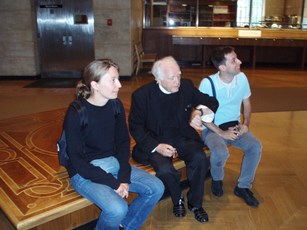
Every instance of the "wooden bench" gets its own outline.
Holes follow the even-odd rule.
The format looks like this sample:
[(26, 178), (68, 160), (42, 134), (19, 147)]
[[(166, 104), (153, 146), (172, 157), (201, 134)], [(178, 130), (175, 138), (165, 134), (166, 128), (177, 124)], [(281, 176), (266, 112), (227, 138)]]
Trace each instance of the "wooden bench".
[[(14, 228), (23, 230), (30, 229), (40, 230), (61, 229), (72, 229), (80, 226), (95, 220), (98, 218), (101, 211), (97, 206), (88, 200), (80, 196), (76, 200), (67, 204), (61, 205), (54, 209), (47, 211), (35, 216), (32, 218), (18, 223)], [(182, 160), (178, 159), (174, 159), (174, 165), (176, 169), (181, 171), (182, 175), (182, 180), (186, 180), (185, 164)], [(131, 165), (134, 165), (145, 170), (151, 174), (156, 175), (153, 169), (150, 165), (144, 166), (138, 163), (131, 158), (130, 161)], [(129, 204), (137, 195), (132, 192), (127, 200)], [(73, 193), (77, 193), (74, 190)]]
[[(1, 135), (0, 153), (2, 157), (0, 179), (0, 229), (20, 229), (24, 230), (29, 229), (72, 229), (92, 221), (98, 218), (100, 211), (95, 205), (75, 192), (69, 182), (69, 178), (66, 170), (58, 164), (57, 152), (55, 144), (61, 134), (66, 108), (54, 110), (22, 116), (18, 119), (14, 118), (0, 121)], [(182, 180), (186, 179), (185, 165), (183, 161), (175, 158), (174, 163), (175, 168), (182, 172)], [(131, 164), (143, 169), (152, 174), (156, 174), (151, 166), (144, 166), (131, 159)], [(131, 138), (131, 149), (135, 144)], [(128, 201), (129, 203), (133, 197), (133, 192)]]
[[(40, 224), (38, 228), (34, 228), (41, 230), (58, 229), (63, 228), (61, 229), (74, 228), (80, 226), (95, 220), (98, 218), (101, 211), (96, 205), (81, 196), (79, 200), (80, 201), (64, 206), (55, 213), (54, 211), (52, 215), (53, 217), (57, 216), (57, 218), (49, 221), (43, 224)], [(185, 181), (187, 179), (186, 172), (186, 167), (184, 162), (177, 157), (173, 162), (174, 167), (181, 172), (181, 181)], [(130, 164), (140, 168), (144, 170), (153, 175), (155, 175), (155, 172), (151, 165), (147, 165), (145, 166), (137, 162), (131, 158), (130, 160)], [(136, 198), (137, 194), (130, 193), (127, 200), (129, 204), (131, 202)], [(50, 218), (46, 212), (46, 217)]]

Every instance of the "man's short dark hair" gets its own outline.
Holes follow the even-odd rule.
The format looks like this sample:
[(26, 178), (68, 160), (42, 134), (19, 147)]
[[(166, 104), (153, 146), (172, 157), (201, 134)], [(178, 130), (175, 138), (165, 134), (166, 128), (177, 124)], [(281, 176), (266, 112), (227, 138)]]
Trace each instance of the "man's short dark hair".
[(225, 64), (225, 55), (226, 55), (234, 51), (235, 50), (234, 47), (229, 46), (225, 46), (223, 47), (219, 47), (215, 49), (212, 53), (211, 58), (211, 60), (214, 66), (215, 66), (218, 70), (220, 65)]

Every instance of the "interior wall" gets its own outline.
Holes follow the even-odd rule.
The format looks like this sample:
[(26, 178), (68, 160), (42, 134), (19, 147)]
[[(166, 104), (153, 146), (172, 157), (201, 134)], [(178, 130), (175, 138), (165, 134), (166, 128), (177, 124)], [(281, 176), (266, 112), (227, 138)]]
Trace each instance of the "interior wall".
[(134, 46), (137, 42), (142, 40), (142, 26), (143, 28), (142, 21), (143, 16), (142, 9), (142, 1), (138, 0), (131, 0), (131, 22), (130, 26), (131, 32), (131, 59), (132, 73), (133, 73), (136, 67), (136, 55)]
[[(141, 33), (141, 13), (142, 1), (138, 0), (122, 1), (124, 0), (93, 0), (95, 34), (94, 38), (95, 58), (102, 58), (107, 57), (112, 59), (120, 65), (120, 76), (131, 76), (134, 70), (133, 61), (134, 50), (132, 49), (134, 40), (140, 39)], [(0, 0), (0, 11), (2, 22), (0, 26), (0, 76), (36, 76), (40, 74), (35, 11), (35, 0)], [(108, 19), (112, 19), (112, 25), (108, 26)]]
[[(265, 16), (283, 16), (284, 14), (285, 0), (266, 0), (265, 3)], [(275, 7), (272, 7), (273, 6)]]
[[(131, 63), (131, 34), (130, 23), (131, 10), (130, 12), (131, 1), (114, 0), (110, 1), (106, 0), (93, 0), (94, 16), (94, 30), (95, 58), (110, 58), (117, 63), (120, 67), (120, 75), (131, 75), (132, 70)], [(108, 20), (111, 21), (112, 25), (108, 25)]]
[[(95, 58), (105, 58), (105, 57), (113, 59), (120, 67), (120, 76), (131, 76), (133, 73), (135, 68), (134, 61), (134, 46), (135, 42), (141, 39), (142, 33), (142, 1), (138, 0), (123, 1), (121, 0), (93, 0), (94, 16), (94, 22), (95, 30), (94, 34), (95, 52)], [(108, 21), (112, 20), (112, 25), (108, 25)]]
[(302, 12), (303, 2), (303, 0), (266, 0), (265, 3), (265, 16), (278, 16), (291, 15), (295, 15), (300, 16)]
[(36, 26), (34, 10), (35, 9), (33, 0), (0, 0), (0, 13), (1, 17), (0, 30), (0, 76), (35, 76), (39, 74), (39, 70), (37, 46)]
[(300, 16), (302, 12), (303, 2), (303, 0), (286, 0), (286, 7), (285, 11), (286, 13), (284, 14), (289, 15), (293, 15)]

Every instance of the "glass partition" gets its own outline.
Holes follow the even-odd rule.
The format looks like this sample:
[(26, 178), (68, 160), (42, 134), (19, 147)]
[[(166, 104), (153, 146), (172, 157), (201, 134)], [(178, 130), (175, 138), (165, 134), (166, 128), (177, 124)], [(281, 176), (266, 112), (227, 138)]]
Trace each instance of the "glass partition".
[(307, 0), (305, 0), (303, 6), (304, 6), (303, 10), (303, 14), (302, 27), (303, 29), (307, 29)]
[(144, 0), (145, 8), (145, 25), (148, 27), (166, 27), (189, 26), (196, 26), (196, 12), (197, 0), (190, 0), (186, 1), (182, 0), (176, 0), (171, 1), (163, 0)]
[(276, 29), (280, 28), (295, 29), (307, 29), (307, 14), (306, 5), (307, 0), (143, 0), (144, 6), (144, 28), (155, 27), (238, 27), (261, 28), (269, 28)]

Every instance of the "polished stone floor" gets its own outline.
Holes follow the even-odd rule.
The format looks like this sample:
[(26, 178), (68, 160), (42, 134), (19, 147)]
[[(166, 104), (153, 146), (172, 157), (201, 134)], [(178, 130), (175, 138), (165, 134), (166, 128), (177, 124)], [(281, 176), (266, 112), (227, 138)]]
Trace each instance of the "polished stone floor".
[[(239, 173), (242, 153), (234, 148), (230, 148), (231, 155), (225, 167), (224, 196), (216, 199), (211, 193), (210, 188), (211, 181), (207, 180), (205, 187), (206, 193), (203, 200), (203, 205), (209, 215), (210, 221), (205, 224), (198, 223), (190, 211), (185, 218), (175, 218), (172, 213), (172, 204), (169, 198), (161, 201), (147, 220), (142, 229), (185, 229), (245, 229), (249, 230), (258, 229), (307, 229), (307, 221), (307, 152), (305, 146), (307, 139), (307, 106), (296, 111), (295, 107), (289, 107), (289, 103), (298, 103), (307, 101), (307, 75), (307, 71), (293, 70), (263, 69), (246, 69), (247, 74), (252, 88), (262, 88), (283, 89), (281, 93), (286, 95), (290, 92), (302, 91), (306, 93), (295, 95), (293, 102), (278, 101), (278, 95), (269, 95), (253, 101), (253, 105), (261, 112), (253, 112), (250, 130), (263, 142), (263, 152), (252, 190), (260, 201), (260, 206), (252, 209), (232, 193)], [(32, 81), (26, 80), (18, 81), (0, 81), (0, 120), (4, 119), (44, 111), (67, 107), (68, 103), (74, 98), (74, 88), (22, 88)], [(118, 97), (126, 103), (130, 103), (130, 96), (132, 91), (153, 78), (146, 75), (122, 82), (123, 87)], [(201, 77), (210, 74), (213, 70), (183, 69), (184, 77), (192, 79), (195, 85), (199, 84)], [(0, 219), (0, 229), (11, 229), (2, 215)], [(265, 111), (267, 107), (266, 98), (275, 96), (275, 100), (271, 102), (270, 111)], [(285, 111), (281, 108), (292, 109)], [(282, 106), (282, 102), (288, 104)]]

